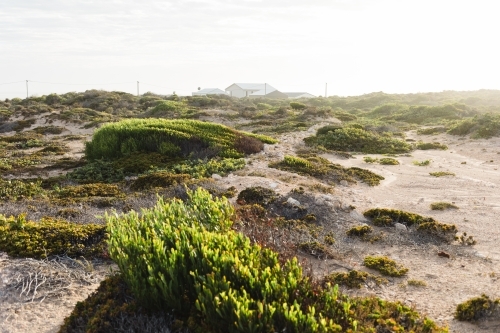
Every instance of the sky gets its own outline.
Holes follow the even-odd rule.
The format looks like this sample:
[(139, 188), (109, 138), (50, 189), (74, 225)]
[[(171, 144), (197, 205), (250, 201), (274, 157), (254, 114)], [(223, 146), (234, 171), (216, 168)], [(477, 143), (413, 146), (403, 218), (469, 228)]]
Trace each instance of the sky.
[(496, 1), (490, 0), (258, 0), (44, 0), (0, 0), (0, 98), (24, 97), (93, 89), (115, 90), (136, 93), (138, 80), (140, 94), (148, 91), (163, 94), (189, 95), (199, 87), (224, 89), (234, 83), (267, 83), (284, 92), (307, 92), (317, 95), (349, 96), (381, 91), (388, 93), (412, 93), (457, 90), (500, 89), (500, 51), (497, 34), (500, 30)]

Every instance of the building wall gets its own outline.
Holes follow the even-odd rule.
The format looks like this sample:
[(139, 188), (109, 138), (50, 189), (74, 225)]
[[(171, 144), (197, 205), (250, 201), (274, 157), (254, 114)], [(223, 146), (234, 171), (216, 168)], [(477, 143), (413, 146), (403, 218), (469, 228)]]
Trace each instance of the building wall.
[(241, 89), (235, 88), (230, 89), (232, 90), (225, 90), (230, 93), (228, 94), (231, 96), (240, 98), (245, 97), (246, 97), (252, 93)]

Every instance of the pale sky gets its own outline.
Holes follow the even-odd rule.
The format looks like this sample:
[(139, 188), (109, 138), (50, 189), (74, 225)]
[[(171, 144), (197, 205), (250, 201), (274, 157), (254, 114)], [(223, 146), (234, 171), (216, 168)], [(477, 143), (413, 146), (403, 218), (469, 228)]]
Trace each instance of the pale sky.
[(27, 97), (25, 80), (29, 80), (29, 96), (92, 89), (116, 90), (136, 93), (139, 80), (141, 94), (147, 91), (166, 94), (188, 95), (199, 87), (224, 89), (233, 83), (267, 83), (282, 91), (306, 91), (316, 95), (324, 94), (328, 82), (328, 95), (356, 95), (378, 91), (390, 93), (410, 93), (453, 90), (500, 89), (499, 3), (495, 1), (402, 0), (165, 0), (0, 0), (0, 98)]

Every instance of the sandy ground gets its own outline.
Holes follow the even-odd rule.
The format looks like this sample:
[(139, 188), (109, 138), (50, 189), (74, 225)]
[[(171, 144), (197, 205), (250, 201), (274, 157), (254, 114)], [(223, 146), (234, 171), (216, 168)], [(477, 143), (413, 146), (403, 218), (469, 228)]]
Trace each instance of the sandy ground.
[[(453, 313), (457, 304), (485, 293), (494, 298), (500, 298), (500, 248), (497, 242), (500, 238), (500, 227), (496, 218), (500, 208), (500, 173), (498, 169), (500, 162), (500, 138), (485, 140), (470, 140), (446, 135), (430, 136), (417, 136), (415, 132), (409, 132), (407, 137), (429, 141), (436, 140), (449, 146), (447, 151), (430, 150), (413, 152), (411, 157), (397, 157), (401, 164), (396, 166), (388, 166), (364, 163), (362, 155), (356, 155), (356, 159), (341, 159), (334, 155), (323, 155), (333, 162), (348, 166), (357, 166), (369, 169), (385, 177), (380, 186), (370, 187), (364, 184), (349, 186), (337, 186), (329, 197), (340, 205), (352, 205), (357, 208), (350, 215), (352, 221), (363, 222), (362, 212), (373, 207), (395, 208), (434, 217), (442, 222), (456, 224), (459, 230), (473, 236), (478, 241), (475, 246), (417, 244), (399, 243), (381, 245), (365, 243), (352, 249), (353, 255), (345, 260), (346, 266), (367, 270), (361, 265), (363, 256), (371, 254), (386, 255), (405, 265), (410, 270), (406, 278), (389, 279), (389, 283), (380, 287), (364, 288), (355, 293), (362, 295), (371, 294), (390, 300), (400, 300), (427, 315), (441, 324), (448, 324), (451, 332), (467, 333), (472, 332), (491, 333), (500, 331), (500, 318), (474, 324), (462, 323), (453, 319)], [(56, 332), (77, 301), (85, 299), (109, 271), (109, 267), (94, 265), (88, 266), (65, 262), (69, 282), (61, 285), (61, 292), (51, 294), (47, 291), (40, 291), (37, 297), (23, 293), (23, 282), (32, 280), (36, 272), (57, 284), (55, 272), (60, 269), (47, 262), (43, 271), (38, 264), (8, 257), (2, 253), (0, 260), (0, 333), (37, 332)], [(239, 190), (252, 186), (267, 186), (284, 195), (300, 184), (312, 184), (315, 180), (268, 168), (268, 162), (279, 160), (286, 154), (293, 154), (295, 149), (303, 145), (302, 138), (314, 134), (316, 126), (308, 131), (283, 135), (278, 145), (266, 147), (265, 151), (249, 158), (247, 167), (243, 171), (232, 174), (219, 180), (223, 185), (233, 185)], [(429, 204), (437, 201), (454, 202), (460, 209), (441, 211), (431, 211)], [(318, 274), (324, 274), (339, 268), (330, 261), (318, 262), (316, 267)], [(437, 178), (428, 174), (434, 171), (449, 171), (457, 175)], [(410, 279), (425, 281), (426, 287), (411, 287), (404, 282)], [(431, 160), (429, 167), (415, 166), (413, 161)], [(440, 251), (445, 251), (452, 256), (446, 259), (436, 255)], [(329, 223), (341, 223), (345, 218), (345, 214)], [(72, 148), (81, 153), (82, 145), (78, 144)], [(387, 230), (390, 234), (395, 235), (395, 230)]]

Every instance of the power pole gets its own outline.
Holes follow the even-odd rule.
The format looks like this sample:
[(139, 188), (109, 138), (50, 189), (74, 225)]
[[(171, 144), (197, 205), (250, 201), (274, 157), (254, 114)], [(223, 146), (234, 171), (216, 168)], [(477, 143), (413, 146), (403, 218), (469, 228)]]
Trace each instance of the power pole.
[(266, 97), (267, 93), (267, 83), (265, 83), (265, 92), (264, 97)]
[(139, 81), (137, 81), (137, 95), (139, 98)]
[(327, 98), (327, 83), (325, 83), (325, 98)]

